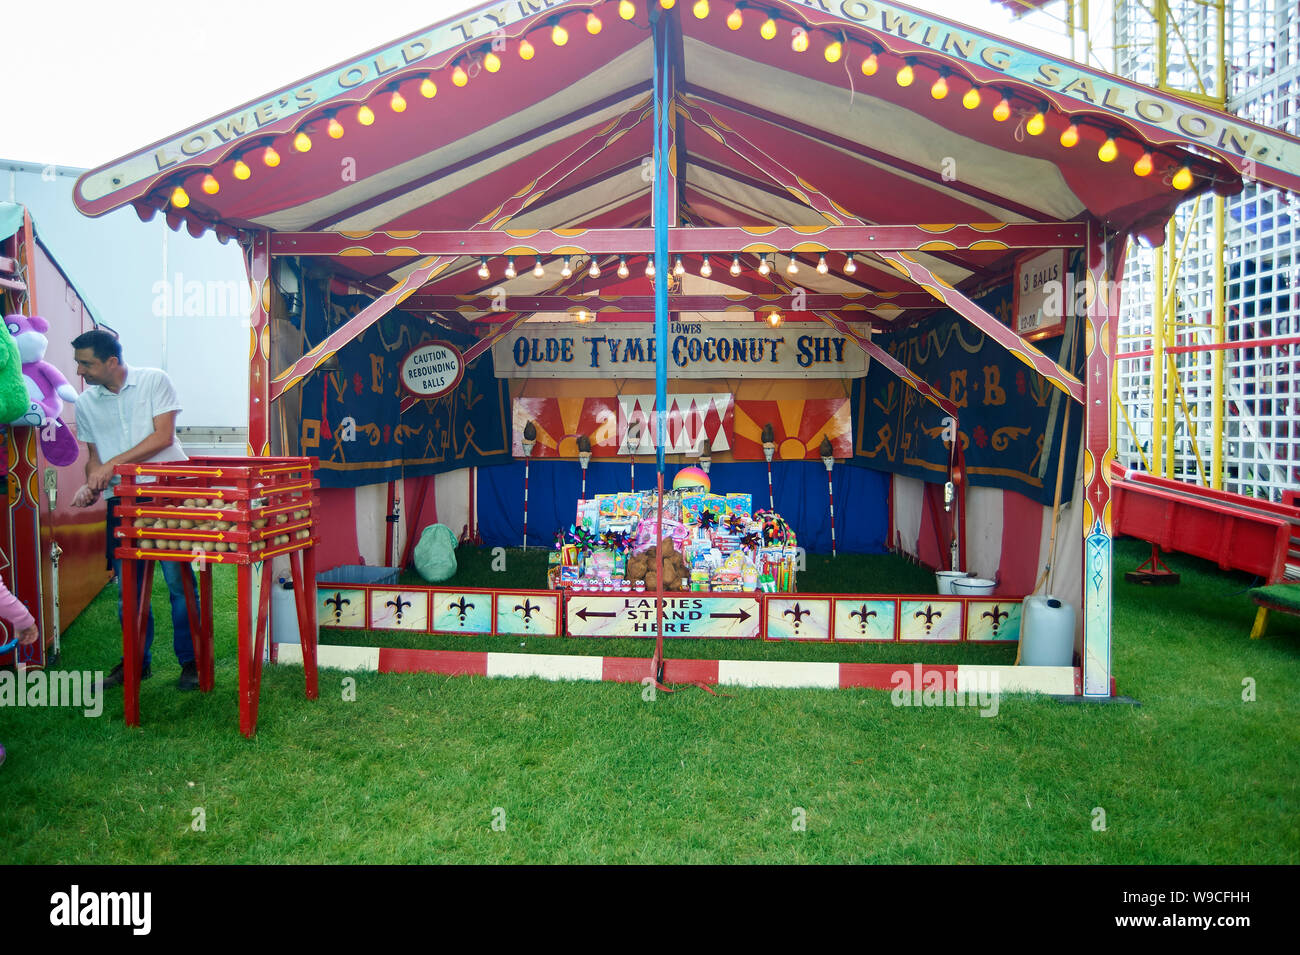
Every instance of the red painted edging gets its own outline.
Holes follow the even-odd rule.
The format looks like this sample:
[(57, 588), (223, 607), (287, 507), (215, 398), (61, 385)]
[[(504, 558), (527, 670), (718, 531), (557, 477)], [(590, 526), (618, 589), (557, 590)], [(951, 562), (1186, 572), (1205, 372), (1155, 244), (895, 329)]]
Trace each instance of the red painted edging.
[[(901, 671), (906, 673), (909, 681), (909, 689), (922, 689), (924, 684), (920, 686), (912, 686), (917, 664), (882, 664), (840, 663), (839, 668), (839, 685), (841, 689), (852, 688), (893, 689), (896, 685), (893, 675)], [(941, 686), (948, 686), (948, 673), (953, 675), (954, 686), (958, 665), (920, 665), (922, 682), (932, 674), (937, 674)]]
[(487, 652), (404, 649), (389, 649), (381, 648), (379, 654), (378, 673), (404, 673), (423, 672), (450, 675), (466, 675), (487, 676)]
[(709, 685), (716, 685), (719, 681), (719, 661), (713, 660), (674, 659), (665, 661), (664, 677), (666, 683), (703, 683)]

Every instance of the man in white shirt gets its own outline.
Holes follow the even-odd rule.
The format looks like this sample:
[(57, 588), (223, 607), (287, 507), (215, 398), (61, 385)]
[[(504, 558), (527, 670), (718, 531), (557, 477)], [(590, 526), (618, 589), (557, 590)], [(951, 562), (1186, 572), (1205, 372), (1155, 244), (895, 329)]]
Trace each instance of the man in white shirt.
[[(175, 420), (181, 408), (174, 387), (166, 374), (158, 369), (130, 368), (122, 361), (121, 347), (115, 335), (99, 328), (82, 334), (72, 341), (77, 369), (86, 386), (76, 402), (77, 437), (88, 446), (87, 483), (72, 500), (75, 506), (90, 506), (102, 493), (108, 496), (107, 548), (119, 582), (119, 621), (121, 617), (121, 561), (113, 556), (120, 518), (115, 512), (113, 466), (128, 463), (179, 461), (188, 459), (175, 433)], [(182, 575), (194, 580), (192, 568), (186, 562), (160, 561), (169, 592), (174, 635), (174, 649), (182, 669), (178, 687), (183, 690), (198, 689), (198, 680)], [(149, 610), (141, 678), (150, 677), (154, 621)], [(103, 681), (105, 688), (123, 683), (121, 662)]]

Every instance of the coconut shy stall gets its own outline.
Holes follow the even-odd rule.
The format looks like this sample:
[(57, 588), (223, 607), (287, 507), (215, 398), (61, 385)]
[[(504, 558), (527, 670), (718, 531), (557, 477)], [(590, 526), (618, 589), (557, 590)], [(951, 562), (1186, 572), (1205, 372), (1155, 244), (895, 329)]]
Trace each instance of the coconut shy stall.
[[(1175, 206), (1192, 195), (1239, 190), (1243, 172), (1283, 188), (1296, 188), (1296, 140), (1222, 113), (892, 2), (521, 2), (483, 6), (364, 54), (89, 173), (77, 183), (77, 206), (89, 216), (131, 204), (141, 216), (240, 241), (256, 293), (250, 323), (249, 455), (318, 458), (317, 564), (336, 573), (314, 598), (322, 626), (432, 634), (654, 637), (643, 658), (321, 646), (320, 665), (392, 670), (770, 685), (887, 687), (911, 643), (1018, 643), (1031, 616), (1044, 619), (1069, 658), (1048, 666), (925, 665), (947, 681), (997, 675), (1002, 689), (1111, 697), (1111, 391), (1122, 264), (1129, 240), (1158, 241)], [(486, 589), (398, 583), (421, 531), (437, 523), (493, 547), (542, 547), (555, 555), (551, 572)], [(891, 549), (956, 577), (952, 593), (810, 593), (798, 583), (805, 555), (883, 553)], [(892, 663), (799, 662), (664, 659), (663, 636), (895, 644)]]

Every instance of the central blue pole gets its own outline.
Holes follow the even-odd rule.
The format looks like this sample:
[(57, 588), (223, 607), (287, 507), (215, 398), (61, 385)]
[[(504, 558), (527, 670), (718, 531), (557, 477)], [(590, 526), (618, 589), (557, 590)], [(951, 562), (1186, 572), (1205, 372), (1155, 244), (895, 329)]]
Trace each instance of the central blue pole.
[(668, 153), (670, 112), (668, 100), (668, 61), (666, 25), (662, 20), (654, 32), (655, 52), (654, 75), (654, 167), (655, 171), (653, 221), (655, 244), (654, 259), (655, 265), (656, 415), (656, 460), (658, 474), (662, 477), (665, 471), (666, 423), (667, 334), (668, 323), (667, 279), (669, 268), (667, 241), (669, 224)]

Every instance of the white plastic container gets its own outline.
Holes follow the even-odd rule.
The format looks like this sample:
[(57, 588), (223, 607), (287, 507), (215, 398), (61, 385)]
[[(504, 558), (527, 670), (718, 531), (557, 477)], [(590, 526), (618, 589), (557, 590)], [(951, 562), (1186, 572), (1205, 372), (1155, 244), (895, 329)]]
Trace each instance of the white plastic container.
[(1073, 662), (1075, 621), (1075, 609), (1052, 595), (1031, 595), (1024, 599), (1021, 626), (1021, 643), (1020, 664), (1027, 666), (1071, 666)]
[(958, 596), (989, 596), (993, 594), (996, 586), (996, 581), (975, 577), (963, 577), (952, 581), (952, 592)]
[(942, 570), (935, 573), (938, 594), (943, 595), (951, 595), (954, 593), (953, 586), (953, 581), (967, 577), (965, 571), (955, 570), (946, 571)]

